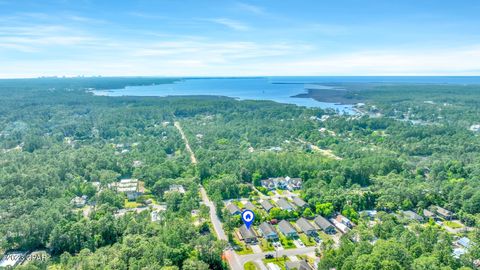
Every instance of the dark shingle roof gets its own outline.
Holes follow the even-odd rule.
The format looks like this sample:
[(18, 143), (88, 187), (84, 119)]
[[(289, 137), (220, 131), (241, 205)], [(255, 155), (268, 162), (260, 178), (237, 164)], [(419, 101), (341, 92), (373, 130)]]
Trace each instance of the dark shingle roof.
[(241, 211), (238, 207), (238, 206), (232, 203), (229, 203), (226, 207), (229, 212), (229, 213), (233, 215), (233, 214), (240, 213)]
[(264, 222), (260, 224), (259, 228), (262, 233), (264, 236), (268, 235), (277, 234), (273, 226), (270, 224), (266, 222)]
[(284, 210), (294, 209), (293, 208), (293, 207), (289, 202), (282, 198), (281, 198), (276, 202), (279, 207)]
[(315, 231), (316, 229), (314, 227), (309, 221), (304, 218), (301, 218), (296, 221), (296, 225), (304, 232)]
[(278, 225), (281, 232), (285, 234), (296, 233), (296, 230), (294, 228), (288, 221), (283, 220), (281, 221), (280, 221)]
[(295, 197), (294, 196), (293, 201), (298, 207), (304, 207), (306, 204), (306, 202), (300, 198), (299, 197)]
[(261, 206), (267, 211), (270, 211), (273, 207), (273, 205), (267, 200), (262, 200), (264, 201), (260, 202)]
[(315, 224), (321, 228), (323, 230), (325, 230), (330, 227), (334, 227), (333, 226), (328, 220), (321, 216), (317, 216), (314, 220)]

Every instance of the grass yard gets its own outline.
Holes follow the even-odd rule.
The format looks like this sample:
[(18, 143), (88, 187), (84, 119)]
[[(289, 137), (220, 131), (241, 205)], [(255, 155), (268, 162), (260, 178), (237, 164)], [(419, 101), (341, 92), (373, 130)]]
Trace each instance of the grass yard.
[(129, 208), (136, 208), (141, 206), (141, 204), (134, 201), (130, 201), (127, 199), (125, 199), (124, 206), (124, 208), (128, 209)]
[(303, 233), (299, 235), (300, 240), (305, 244), (305, 246), (309, 247), (310, 246), (315, 246), (316, 244), (316, 242), (312, 239), (314, 238), (309, 237)]
[(294, 244), (292, 239), (289, 239), (284, 235), (280, 233), (279, 235), (280, 241), (282, 245), (285, 249), (289, 249), (296, 248), (295, 244)]
[(256, 266), (253, 262), (247, 262), (244, 266), (244, 270), (258, 270), (258, 268)]
[(263, 252), (272, 251), (274, 251), (275, 250), (273, 246), (270, 242), (265, 239), (262, 239), (260, 243), (260, 246)]
[(247, 245), (244, 243), (240, 241), (235, 237), (233, 239), (234, 245), (239, 247), (240, 249), (241, 250), (236, 250), (236, 253), (240, 255), (242, 255), (253, 254), (253, 250)]
[(453, 229), (458, 229), (463, 227), (464, 226), (456, 222), (452, 221), (445, 221), (444, 224), (449, 227)]
[(282, 270), (286, 270), (285, 263), (285, 262), (289, 261), (288, 257), (286, 258), (281, 257), (281, 258), (263, 259), (264, 264), (267, 265), (267, 263), (274, 263), (279, 266)]

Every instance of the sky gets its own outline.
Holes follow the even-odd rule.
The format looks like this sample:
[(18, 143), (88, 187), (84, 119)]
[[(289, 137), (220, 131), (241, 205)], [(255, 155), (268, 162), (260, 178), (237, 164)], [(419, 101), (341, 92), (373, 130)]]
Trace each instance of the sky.
[(480, 0), (445, 0), (336, 0), (265, 0), (261, 1), (245, 0), (139, 0), (135, 1), (81, 0), (0, 0), (0, 78), (14, 78), (48, 76), (282, 76), (313, 75), (317, 76), (382, 75), (480, 75)]

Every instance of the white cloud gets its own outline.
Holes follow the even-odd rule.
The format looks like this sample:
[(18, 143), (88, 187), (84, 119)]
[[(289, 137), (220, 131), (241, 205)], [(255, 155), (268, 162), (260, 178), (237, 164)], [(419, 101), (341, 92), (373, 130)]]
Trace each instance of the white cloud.
[(239, 21), (226, 18), (216, 18), (212, 19), (207, 19), (207, 21), (208, 21), (222, 25), (234, 30), (239, 31), (246, 31), (250, 29), (247, 25)]
[(255, 5), (242, 2), (237, 2), (236, 5), (237, 8), (241, 10), (242, 10), (259, 15), (261, 15), (265, 14), (265, 11), (260, 7)]

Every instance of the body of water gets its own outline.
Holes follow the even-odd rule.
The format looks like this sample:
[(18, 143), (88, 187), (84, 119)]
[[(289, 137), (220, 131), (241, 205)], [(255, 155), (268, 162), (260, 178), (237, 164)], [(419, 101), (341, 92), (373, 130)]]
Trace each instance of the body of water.
[(306, 86), (311, 87), (313, 83), (317, 87), (323, 87), (327, 88), (329, 87), (321, 84), (347, 83), (413, 83), (442, 84), (446, 83), (459, 84), (480, 84), (480, 77), (365, 77), (269, 77), (247, 78), (196, 78), (182, 79), (173, 83), (165, 84), (142, 86), (128, 86), (122, 89), (102, 90), (96, 90), (92, 92), (97, 95), (118, 96), (159, 96), (206, 95), (223, 96), (235, 98), (242, 100), (269, 100), (281, 103), (293, 104), (308, 107), (329, 108), (334, 109), (340, 112), (350, 113), (354, 113), (352, 105), (347, 105), (321, 102), (308, 98), (296, 98), (291, 96), (307, 92)]

